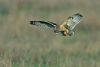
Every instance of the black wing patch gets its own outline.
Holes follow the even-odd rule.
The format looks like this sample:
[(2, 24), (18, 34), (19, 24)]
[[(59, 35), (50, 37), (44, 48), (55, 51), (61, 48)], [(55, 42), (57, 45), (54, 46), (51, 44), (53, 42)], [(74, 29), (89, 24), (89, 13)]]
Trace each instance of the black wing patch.
[(56, 24), (51, 22), (39, 21), (30, 21), (30, 24), (41, 27), (45, 27), (54, 28), (58, 25)]

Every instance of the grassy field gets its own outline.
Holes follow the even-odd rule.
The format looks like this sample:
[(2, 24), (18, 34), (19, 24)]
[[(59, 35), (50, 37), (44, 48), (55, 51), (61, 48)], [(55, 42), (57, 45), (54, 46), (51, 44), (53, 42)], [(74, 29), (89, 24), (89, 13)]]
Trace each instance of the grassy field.
[[(100, 1), (98, 0), (93, 1), (93, 0), (68, 0), (0, 0), (0, 67), (100, 67)], [(82, 13), (82, 14), (84, 17), (82, 23), (79, 24), (75, 29), (75, 35), (71, 37), (69, 36), (65, 37), (57, 35), (50, 30), (44, 30), (31, 26), (29, 23), (30, 20), (42, 20), (51, 21), (60, 24), (65, 20), (67, 19), (67, 17), (77, 12)]]

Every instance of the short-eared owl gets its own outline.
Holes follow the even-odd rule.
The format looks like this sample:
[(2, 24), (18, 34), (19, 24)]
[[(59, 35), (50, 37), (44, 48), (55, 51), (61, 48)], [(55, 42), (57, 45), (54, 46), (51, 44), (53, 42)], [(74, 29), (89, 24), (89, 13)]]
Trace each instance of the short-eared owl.
[(47, 27), (53, 29), (56, 34), (59, 33), (63, 35), (64, 36), (69, 35), (70, 36), (74, 34), (73, 30), (75, 27), (81, 20), (83, 16), (79, 13), (77, 13), (73, 15), (68, 17), (66, 21), (65, 21), (60, 25), (57, 24), (52, 22), (38, 21), (30, 21), (30, 24), (37, 26)]

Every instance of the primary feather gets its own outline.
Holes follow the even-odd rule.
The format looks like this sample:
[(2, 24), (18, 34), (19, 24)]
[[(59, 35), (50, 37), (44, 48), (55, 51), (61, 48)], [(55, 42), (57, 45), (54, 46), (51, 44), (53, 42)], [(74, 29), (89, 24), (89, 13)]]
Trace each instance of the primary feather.
[(56, 24), (51, 22), (39, 21), (30, 21), (30, 24), (41, 27), (50, 28), (54, 28), (58, 25)]

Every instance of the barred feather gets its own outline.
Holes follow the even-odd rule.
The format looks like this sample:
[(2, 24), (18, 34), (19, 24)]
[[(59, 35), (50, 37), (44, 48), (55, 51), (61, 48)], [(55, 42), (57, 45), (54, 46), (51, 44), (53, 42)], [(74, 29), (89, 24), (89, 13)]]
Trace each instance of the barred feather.
[(81, 20), (83, 16), (80, 14), (78, 13), (73, 15), (67, 18), (69, 19), (63, 23), (64, 26), (68, 26), (70, 30), (73, 30), (75, 27)]
[(30, 21), (30, 24), (40, 27), (45, 28), (54, 28), (58, 25), (56, 24), (51, 22), (39, 21)]

